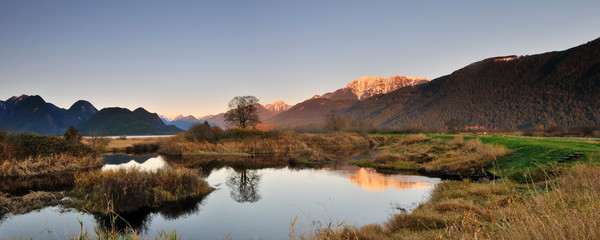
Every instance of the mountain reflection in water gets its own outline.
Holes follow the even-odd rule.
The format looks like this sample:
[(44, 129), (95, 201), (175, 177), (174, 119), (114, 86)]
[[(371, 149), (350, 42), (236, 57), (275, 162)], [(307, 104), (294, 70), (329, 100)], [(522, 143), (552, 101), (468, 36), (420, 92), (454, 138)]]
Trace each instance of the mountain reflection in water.
[(368, 191), (384, 191), (389, 188), (392, 188), (396, 190), (421, 189), (425, 189), (431, 186), (433, 184), (431, 182), (419, 181), (413, 178), (409, 175), (386, 175), (379, 173), (373, 169), (360, 168), (355, 173), (349, 173), (348, 179), (356, 185), (357, 185)]
[(125, 159), (120, 156), (128, 156), (126, 155), (106, 155), (103, 157), (106, 164), (102, 167), (102, 171), (112, 170), (116, 170), (124, 168), (136, 168), (145, 171), (153, 171), (161, 168), (166, 166), (167, 164), (162, 156), (155, 155), (151, 155), (133, 158), (134, 157), (129, 156), (129, 160), (126, 162), (122, 161), (122, 159)]

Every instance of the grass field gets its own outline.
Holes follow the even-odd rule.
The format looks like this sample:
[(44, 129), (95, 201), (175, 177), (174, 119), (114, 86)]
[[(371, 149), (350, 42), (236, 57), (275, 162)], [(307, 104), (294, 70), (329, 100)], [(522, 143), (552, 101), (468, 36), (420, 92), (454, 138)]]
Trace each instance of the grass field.
[[(465, 140), (476, 138), (480, 139), (483, 144), (493, 144), (505, 146), (511, 153), (497, 161), (494, 167), (488, 169), (493, 173), (500, 176), (508, 176), (515, 179), (520, 177), (525, 173), (531, 173), (540, 175), (544, 175), (538, 171), (545, 171), (559, 167), (565, 167), (582, 162), (600, 162), (600, 141), (594, 140), (566, 139), (532, 138), (508, 136), (464, 136)], [(558, 163), (558, 160), (576, 152), (584, 153), (584, 156), (572, 160), (564, 163)], [(436, 138), (450, 139), (457, 136), (449, 135), (430, 134), (429, 137)]]

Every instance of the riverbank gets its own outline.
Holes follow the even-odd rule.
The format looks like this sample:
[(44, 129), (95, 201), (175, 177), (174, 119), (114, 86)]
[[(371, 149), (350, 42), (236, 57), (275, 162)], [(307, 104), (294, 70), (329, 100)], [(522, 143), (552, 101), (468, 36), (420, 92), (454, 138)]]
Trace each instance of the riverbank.
[[(324, 225), (309, 232), (303, 232), (296, 229), (290, 234), (295, 239), (373, 239), (492, 238), (518, 239), (523, 238), (520, 232), (532, 233), (524, 238), (539, 239), (583, 238), (600, 234), (593, 227), (600, 225), (597, 210), (600, 206), (596, 196), (600, 193), (600, 143), (592, 140), (579, 140), (520, 138), (497, 136), (462, 136), (438, 134), (418, 135), (404, 135), (382, 134), (366, 136), (351, 134), (306, 134), (295, 140), (276, 138), (267, 140), (258, 138), (226, 140), (200, 143), (177, 140), (192, 147), (189, 155), (182, 154), (173, 160), (167, 160), (171, 166), (193, 168), (203, 164), (203, 171), (226, 164), (231, 165), (239, 163), (274, 166), (293, 163), (287, 159), (282, 162), (281, 158), (262, 158), (256, 151), (243, 157), (227, 155), (241, 149), (247, 151), (257, 143), (281, 143), (276, 149), (306, 145), (306, 149), (317, 149), (334, 157), (346, 150), (345, 146), (368, 142), (368, 146), (377, 146), (375, 155), (358, 161), (381, 164), (383, 170), (406, 169), (418, 170), (422, 168), (439, 169), (462, 178), (469, 176), (473, 169), (484, 170), (497, 178), (473, 180), (447, 181), (437, 185), (429, 199), (410, 212), (400, 210), (382, 224), (373, 224), (361, 227), (347, 226), (342, 220), (337, 224)], [(117, 178), (99, 177), (94, 174), (84, 175), (81, 179), (95, 184), (87, 184), (80, 193), (100, 193), (95, 198), (96, 206), (87, 205), (88, 212), (102, 212), (112, 202), (101, 196), (120, 193), (114, 189), (155, 189), (146, 185), (132, 185), (139, 179), (150, 179), (136, 173), (129, 176)], [(156, 206), (174, 200), (161, 190), (139, 197), (117, 195), (121, 200), (131, 198), (142, 201), (161, 196), (166, 196), (167, 201), (129, 204), (117, 211), (129, 211), (139, 208), (134, 206)], [(109, 184), (108, 191), (101, 190), (101, 179), (110, 179), (115, 183), (121, 182), (128, 185)], [(576, 152), (584, 155), (560, 163), (557, 161)], [(16, 207), (26, 197), (17, 195), (9, 204)], [(49, 195), (38, 193), (42, 202), (53, 202)], [(208, 151), (201, 155), (195, 149), (237, 150), (235, 151)], [(85, 199), (82, 195), (70, 195), (74, 201)], [(340, 141), (339, 148), (326, 148), (336, 146), (335, 141)], [(294, 141), (297, 145), (284, 145)], [(528, 213), (522, 209), (531, 209)]]
[[(318, 134), (304, 134), (292, 132), (268, 132), (241, 130), (230, 130), (233, 131), (226, 136), (215, 141), (188, 141), (184, 135), (179, 135), (171, 138), (167, 141), (161, 141), (158, 151), (160, 154), (179, 156), (218, 156), (241, 157), (253, 157), (259, 155), (277, 155), (283, 157), (279, 158), (294, 164), (302, 164), (306, 165), (317, 164), (333, 161), (341, 156), (349, 156), (366, 152), (372, 149), (378, 144), (369, 136), (350, 133)], [(234, 132), (241, 131), (242, 134)]]
[(423, 134), (416, 134), (414, 135), (381, 135), (376, 137), (381, 144), (373, 158), (367, 158), (361, 159), (353, 163), (353, 164), (363, 167), (370, 167), (382, 170), (411, 171), (417, 171), (422, 174), (450, 179), (461, 179), (466, 178), (477, 179), (487, 177), (495, 177), (487, 171), (491, 167), (501, 158), (510, 153), (505, 147), (497, 144), (483, 144), (480, 140), (476, 138), (465, 141), (460, 135), (452, 139), (436, 138), (431, 138)]
[(61, 136), (50, 136), (34, 134), (12, 134), (0, 131), (0, 178), (32, 176), (54, 174), (65, 172), (81, 171), (100, 167), (103, 163), (100, 155), (95, 151), (86, 145), (78, 141), (73, 141)]
[[(341, 225), (319, 229), (292, 237), (303, 239), (493, 239), (584, 239), (600, 235), (597, 227), (600, 223), (600, 201), (597, 197), (600, 192), (600, 145), (597, 141), (553, 139), (520, 139), (492, 136), (465, 136), (463, 140), (468, 141), (476, 138), (484, 144), (497, 144), (506, 147), (511, 153), (499, 159), (489, 170), (502, 177), (498, 179), (474, 181), (447, 181), (437, 185), (428, 201), (421, 204), (411, 212), (402, 211), (393, 215), (384, 224), (372, 224), (358, 228), (353, 226)], [(561, 163), (557, 161), (574, 152), (582, 152), (584, 156)], [(458, 136), (433, 134), (427, 136), (436, 139), (454, 140)]]

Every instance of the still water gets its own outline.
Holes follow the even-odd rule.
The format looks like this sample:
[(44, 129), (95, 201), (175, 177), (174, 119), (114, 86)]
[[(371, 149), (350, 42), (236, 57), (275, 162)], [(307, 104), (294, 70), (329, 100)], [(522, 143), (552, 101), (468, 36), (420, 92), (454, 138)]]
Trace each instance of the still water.
[[(290, 223), (297, 217), (294, 232), (307, 232), (319, 226), (325, 227), (330, 223), (344, 223), (358, 226), (382, 222), (401, 208), (410, 210), (420, 202), (426, 200), (431, 189), (441, 179), (412, 175), (379, 173), (372, 169), (355, 167), (342, 162), (316, 169), (296, 169), (288, 166), (253, 169), (233, 168), (225, 165), (203, 169), (206, 181), (217, 189), (202, 199), (190, 200), (158, 209), (147, 210), (123, 215), (129, 225), (145, 235), (154, 236), (161, 230), (170, 231), (175, 230), (184, 239), (224, 239), (230, 234), (230, 239), (286, 239), (289, 235)], [(106, 226), (109, 219), (58, 207), (48, 207), (41, 210), (21, 215), (9, 215), (0, 220), (0, 238), (27, 236), (37, 239), (62, 238), (80, 230), (79, 220), (83, 223), (83, 227), (93, 234), (93, 229), (100, 224)], [(135, 166), (142, 169), (151, 170), (169, 165), (161, 156), (153, 155), (138, 157), (122, 155), (105, 156), (105, 169), (113, 169), (125, 166)]]

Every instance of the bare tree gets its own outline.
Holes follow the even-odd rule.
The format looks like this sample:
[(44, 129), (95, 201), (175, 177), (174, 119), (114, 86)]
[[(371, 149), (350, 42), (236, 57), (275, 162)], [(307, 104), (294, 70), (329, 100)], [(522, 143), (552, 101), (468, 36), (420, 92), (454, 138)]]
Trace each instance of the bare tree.
[(224, 116), (226, 122), (232, 126), (242, 128), (246, 128), (251, 126), (255, 126), (260, 123), (257, 111), (257, 107), (255, 106), (259, 101), (259, 99), (253, 96), (236, 96), (230, 101), (228, 105), (229, 109)]
[(327, 131), (336, 132), (340, 131), (345, 130), (347, 129), (348, 121), (342, 117), (337, 114), (336, 114), (335, 110), (331, 110), (330, 112), (326, 114), (326, 118), (325, 129)]
[(259, 193), (260, 179), (261, 175), (257, 174), (255, 170), (247, 170), (243, 169), (241, 170), (237, 170), (233, 173), (229, 175), (226, 181), (226, 185), (230, 188), (230, 195), (232, 199), (239, 203), (248, 202), (252, 203), (258, 201), (262, 198)]

